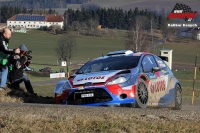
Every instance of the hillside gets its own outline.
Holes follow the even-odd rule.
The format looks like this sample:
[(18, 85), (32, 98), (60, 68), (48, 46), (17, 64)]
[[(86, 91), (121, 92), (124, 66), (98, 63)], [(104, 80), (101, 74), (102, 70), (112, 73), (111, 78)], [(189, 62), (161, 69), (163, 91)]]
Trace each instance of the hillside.
[[(138, 7), (140, 11), (141, 10), (146, 9), (159, 12), (163, 12), (164, 11), (168, 13), (171, 12), (174, 7), (176, 3), (182, 3), (187, 5), (191, 7), (193, 11), (198, 11), (199, 13), (200, 9), (199, 7), (200, 1), (198, 0), (189, 0), (191, 1), (185, 0), (93, 0), (93, 3), (96, 4), (101, 7), (110, 8), (120, 8), (125, 10), (134, 9), (136, 8), (134, 7)], [(81, 4), (68, 4), (68, 8), (77, 9), (81, 7)], [(62, 9), (57, 9), (58, 11), (62, 11)]]
[[(60, 67), (56, 65), (58, 58), (55, 52), (55, 47), (59, 38), (63, 35), (61, 34), (55, 35), (50, 32), (43, 31), (37, 30), (32, 30), (27, 32), (27, 34), (19, 33), (13, 33), (12, 37), (10, 41), (10, 47), (17, 47), (21, 44), (26, 44), (27, 48), (33, 51), (32, 55), (33, 59), (31, 66), (37, 71), (41, 68), (47, 66), (54, 68), (54, 71), (59, 71)], [(102, 35), (99, 35), (94, 36), (92, 35), (86, 35), (81, 32), (78, 35), (77, 32), (73, 32), (74, 36), (76, 36), (77, 44), (77, 49), (75, 54), (71, 61), (72, 62), (86, 62), (91, 59), (95, 58), (102, 55), (106, 55), (110, 51), (125, 49), (126, 31), (124, 30), (105, 30), (103, 29), (97, 32)], [(150, 49), (150, 52), (157, 54), (159, 54), (159, 49), (165, 48), (166, 49), (173, 49), (173, 69), (193, 69), (195, 56), (198, 54), (200, 50), (199, 41), (190, 39), (184, 38), (179, 42), (175, 36), (170, 42), (163, 43), (156, 46)], [(154, 42), (162, 38), (157, 32), (154, 37)], [(149, 43), (151, 43), (151, 36), (148, 35)], [(73, 69), (79, 66), (73, 66), (69, 69)]]
[[(96, 5), (103, 8), (120, 8), (125, 10), (134, 9), (138, 6), (139, 10), (146, 9), (161, 12), (171, 12), (174, 6), (177, 2), (185, 4), (191, 7), (193, 11), (198, 11), (199, 13), (200, 9), (199, 7), (200, 1), (198, 0), (156, 0), (91, 0), (91, 2), (86, 1), (88, 0), (82, 0), (83, 2), (85, 1), (89, 3), (84, 3), (91, 5), (91, 4)], [(65, 8), (66, 5), (62, 4), (61, 5), (59, 1), (53, 1), (55, 2), (54, 6), (47, 5), (50, 3), (48, 2), (47, 4), (46, 0), (45, 1), (41, 1), (41, 3), (38, 3), (38, 0), (37, 2), (32, 4), (33, 3), (29, 2), (31, 4), (22, 4), (17, 6), (26, 6), (26, 8), (33, 7), (36, 9), (44, 8), (48, 9), (51, 8), (55, 8), (55, 9), (58, 13), (63, 14), (65, 10), (66, 10), (69, 8), (76, 10), (81, 8), (82, 3), (81, 5), (78, 1), (76, 4), (76, 1), (72, 0), (70, 1), (73, 1), (73, 4), (72, 4), (68, 2), (66, 7)], [(2, 4), (8, 5), (12, 5), (12, 2), (10, 4), (10, 1), (14, 1), (15, 0), (0, 0), (0, 2), (7, 2), (9, 3), (4, 3)], [(60, 8), (56, 7), (59, 6), (60, 6)], [(19, 1), (17, 2), (21, 1), (21, 0), (17, 0)], [(66, 2), (68, 1), (70, 0), (66, 0)], [(22, 0), (23, 1), (25, 1), (26, 0)], [(63, 8), (62, 6), (63, 6), (65, 7)], [(49, 0), (51, 1), (53, 0)], [(46, 8), (45, 6), (46, 4)]]

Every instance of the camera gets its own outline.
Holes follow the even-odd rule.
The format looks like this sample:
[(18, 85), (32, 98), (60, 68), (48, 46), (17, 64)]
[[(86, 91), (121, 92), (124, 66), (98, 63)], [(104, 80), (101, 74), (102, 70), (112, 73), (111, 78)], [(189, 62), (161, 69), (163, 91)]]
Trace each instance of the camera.
[(20, 52), (21, 55), (25, 56), (27, 60), (25, 64), (24, 63), (24, 67), (29, 66), (31, 62), (32, 58), (32, 56), (30, 54), (33, 52), (30, 50), (28, 50), (24, 44), (23, 44), (19, 46)]

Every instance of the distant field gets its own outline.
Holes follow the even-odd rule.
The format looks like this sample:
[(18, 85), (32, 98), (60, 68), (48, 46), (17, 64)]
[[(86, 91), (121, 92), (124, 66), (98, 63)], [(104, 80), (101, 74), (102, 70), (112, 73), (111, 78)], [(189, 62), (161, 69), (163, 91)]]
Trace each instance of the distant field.
[[(183, 93), (185, 98), (191, 98), (191, 92), (193, 83), (194, 69), (194, 63), (196, 55), (200, 53), (200, 41), (196, 41), (189, 39), (183, 39), (179, 43), (176, 38), (177, 37), (173, 37), (172, 42), (163, 43), (158, 45), (154, 48), (150, 49), (149, 52), (159, 55), (159, 49), (173, 49), (172, 64), (172, 68), (175, 75), (181, 83), (184, 89)], [(25, 44), (29, 49), (33, 51), (32, 55), (33, 57), (32, 64), (29, 66), (33, 68), (37, 71), (41, 68), (48, 66), (53, 68), (54, 72), (59, 70), (63, 67), (66, 72), (66, 67), (57, 66), (57, 61), (58, 57), (56, 55), (55, 50), (55, 46), (58, 40), (61, 35), (55, 35), (48, 33), (44, 31), (34, 30), (30, 30), (26, 34), (22, 33), (13, 33), (10, 42), (10, 47), (13, 48), (17, 47), (21, 44)], [(75, 55), (71, 61), (72, 63), (77, 62), (87, 62), (87, 61), (102, 55), (106, 55), (110, 51), (120, 50), (125, 49), (124, 44), (126, 37), (126, 31), (121, 30), (117, 30), (113, 36), (109, 35), (103, 37), (85, 36), (80, 34), (79, 36), (75, 33), (78, 45), (77, 50)], [(200, 72), (198, 68), (200, 67), (199, 60), (200, 60), (198, 57), (197, 66), (197, 72), (196, 89), (198, 90), (195, 94), (200, 95)], [(40, 80), (45, 80), (50, 79), (47, 77), (37, 76), (30, 74), (29, 75), (32, 82)], [(79, 68), (79, 66), (72, 65), (69, 69)], [(46, 95), (52, 95), (51, 93)], [(155, 37), (154, 40), (155, 43)]]
[[(32, 67), (37, 71), (42, 67), (49, 66), (53, 67), (55, 71), (58, 71), (60, 67), (58, 65), (57, 67), (57, 62), (58, 58), (55, 52), (55, 48), (57, 41), (61, 35), (54, 35), (44, 32), (45, 31), (32, 30), (25, 34), (21, 33), (13, 33), (12, 37), (10, 41), (10, 47), (19, 47), (20, 44), (24, 44), (28, 47), (27, 48), (33, 51), (32, 56), (33, 56), (33, 60), (31, 66)], [(104, 38), (103, 37), (83, 36), (84, 35), (77, 36), (77, 39), (78, 47), (74, 57), (72, 60), (74, 62), (87, 62), (87, 61), (102, 55), (103, 54), (104, 55), (108, 53), (110, 51), (124, 49), (124, 32), (119, 31), (113, 38), (109, 36)]]
[[(25, 44), (29, 49), (33, 51), (32, 55), (33, 59), (31, 66), (37, 71), (41, 68), (47, 66), (51, 66), (55, 71), (59, 71), (61, 67), (57, 65), (57, 60), (58, 58), (55, 52), (55, 48), (57, 41), (61, 35), (55, 35), (48, 33), (44, 31), (34, 30), (30, 30), (26, 34), (20, 33), (13, 33), (12, 37), (10, 41), (10, 48), (17, 47), (21, 44)], [(117, 30), (113, 36), (109, 35), (103, 37), (85, 36), (80, 34), (79, 36), (75, 33), (78, 45), (77, 50), (74, 56), (70, 62), (87, 62), (87, 61), (102, 55), (106, 55), (110, 51), (125, 49), (124, 46), (126, 32), (122, 30)], [(157, 54), (159, 54), (160, 49), (173, 49), (173, 69), (189, 69), (193, 69), (195, 57), (200, 51), (200, 45), (199, 41), (189, 40), (189, 44), (187, 39), (181, 39), (183, 40), (179, 43), (175, 40), (169, 43), (169, 42), (161, 44), (154, 48), (150, 49), (150, 52)], [(73, 69), (79, 66), (71, 66), (70, 69)]]
[[(194, 69), (196, 54), (197, 56), (200, 52), (200, 41), (196, 40), (196, 41), (189, 39), (183, 38), (181, 42), (179, 43), (178, 41), (174, 40), (175, 41), (168, 43), (170, 42), (160, 44), (154, 48), (153, 48), (149, 51), (153, 53), (155, 52), (155, 54), (160, 54), (160, 49), (171, 49), (173, 50), (172, 61), (173, 61), (172, 68), (173, 70), (177, 69), (179, 70), (183, 70)], [(198, 69), (200, 66), (199, 62), (197, 65)]]

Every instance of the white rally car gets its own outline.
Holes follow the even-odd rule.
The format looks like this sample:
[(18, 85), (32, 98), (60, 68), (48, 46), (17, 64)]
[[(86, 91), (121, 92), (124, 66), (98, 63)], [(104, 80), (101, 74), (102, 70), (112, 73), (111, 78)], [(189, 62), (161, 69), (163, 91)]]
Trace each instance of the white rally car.
[(95, 106), (130, 106), (142, 108), (146, 108), (148, 106), (169, 107), (173, 107), (175, 109), (180, 110), (182, 106), (182, 89), (180, 83), (174, 76), (174, 75), (168, 66), (166, 65), (167, 57), (161, 57), (145, 52), (139, 52), (135, 53), (129, 50), (122, 50), (120, 51), (109, 52), (106, 56), (102, 56), (88, 62), (84, 65), (74, 74), (67, 80), (62, 80), (58, 82), (54, 90), (55, 94), (55, 103), (58, 104), (74, 105)]

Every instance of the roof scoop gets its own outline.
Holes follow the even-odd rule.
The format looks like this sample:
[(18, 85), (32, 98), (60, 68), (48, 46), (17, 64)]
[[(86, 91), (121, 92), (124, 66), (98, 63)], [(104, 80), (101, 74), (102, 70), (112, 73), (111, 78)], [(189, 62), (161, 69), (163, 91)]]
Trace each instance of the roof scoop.
[(124, 56), (122, 55), (126, 56), (134, 54), (134, 52), (130, 50), (119, 50), (121, 51), (116, 51), (110, 52), (106, 55), (109, 56)]

